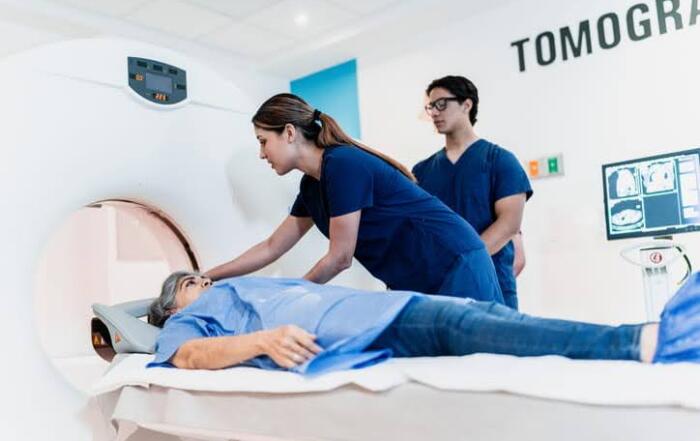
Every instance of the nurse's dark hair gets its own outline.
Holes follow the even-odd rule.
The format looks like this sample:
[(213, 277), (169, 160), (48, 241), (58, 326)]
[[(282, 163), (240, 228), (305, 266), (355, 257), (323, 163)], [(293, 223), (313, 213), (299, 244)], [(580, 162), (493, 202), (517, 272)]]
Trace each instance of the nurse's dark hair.
[(161, 328), (172, 314), (176, 307), (176, 296), (177, 290), (183, 278), (200, 275), (196, 272), (186, 271), (176, 271), (169, 275), (164, 281), (162, 285), (160, 295), (150, 305), (148, 311), (148, 322), (153, 325)]
[(286, 124), (293, 124), (307, 140), (314, 141), (319, 148), (324, 148), (339, 145), (353, 145), (387, 162), (415, 183), (415, 178), (411, 171), (398, 161), (381, 152), (355, 140), (343, 131), (339, 124), (327, 113), (318, 112), (299, 96), (288, 93), (282, 93), (273, 96), (263, 103), (252, 118), (252, 123), (260, 129), (271, 130), (279, 134), (283, 132)]
[(426, 95), (429, 95), (432, 90), (436, 88), (443, 88), (459, 99), (460, 104), (468, 99), (471, 100), (472, 104), (469, 114), (470, 121), (472, 125), (476, 124), (477, 118), (479, 98), (477, 89), (473, 82), (462, 76), (456, 76), (450, 75), (432, 81), (428, 86), (426, 90)]

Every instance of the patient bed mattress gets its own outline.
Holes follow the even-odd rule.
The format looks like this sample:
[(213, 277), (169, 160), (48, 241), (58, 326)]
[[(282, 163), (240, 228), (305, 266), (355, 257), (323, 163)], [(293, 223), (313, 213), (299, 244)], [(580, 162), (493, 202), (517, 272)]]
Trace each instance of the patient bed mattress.
[(542, 439), (593, 440), (649, 439), (700, 440), (700, 365), (682, 364), (661, 366), (617, 361), (576, 361), (554, 356), (523, 358), (485, 354), (461, 357), (397, 359), (361, 370), (338, 372), (314, 378), (305, 378), (292, 373), (264, 371), (250, 368), (236, 368), (219, 371), (188, 371), (176, 369), (144, 369), (151, 356), (133, 355), (120, 357), (105, 376), (93, 386), (93, 391), (106, 422), (111, 425), (114, 439), (135, 441), (168, 439), (243, 440), (259, 441), (268, 440), (512, 440)]

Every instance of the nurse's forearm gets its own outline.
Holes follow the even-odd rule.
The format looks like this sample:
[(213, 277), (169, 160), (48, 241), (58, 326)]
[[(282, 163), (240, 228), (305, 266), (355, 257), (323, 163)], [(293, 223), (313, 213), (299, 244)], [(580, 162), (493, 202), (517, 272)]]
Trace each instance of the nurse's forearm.
[(327, 254), (320, 260), (316, 264), (303, 278), (312, 282), (322, 284), (327, 282), (343, 271), (351, 267), (352, 263), (352, 256)]
[(520, 227), (520, 223), (506, 217), (502, 218), (499, 218), (485, 230), (481, 233), (481, 238), (485, 245), (490, 255), (494, 255), (499, 251), (512, 239), (514, 235), (518, 233)]
[(307, 280), (321, 284), (326, 283), (338, 274), (351, 266), (357, 242), (360, 221), (362, 210), (356, 210), (356, 211), (330, 218), (329, 235), (329, 248), (327, 254), (303, 277)]
[(228, 262), (207, 271), (204, 275), (209, 277), (213, 280), (218, 280), (229, 277), (233, 277), (248, 274), (262, 268), (275, 261), (279, 256), (277, 252), (269, 245), (268, 240), (259, 243), (246, 251), (238, 257)]
[(513, 274), (516, 278), (521, 273), (524, 268), (526, 263), (526, 259), (524, 247), (522, 238), (522, 234), (523, 233), (519, 232), (512, 237), (514, 251)]
[(496, 200), (494, 206), (496, 217), (494, 222), (485, 230), (481, 234), (481, 238), (485, 244), (490, 255), (493, 255), (502, 249), (521, 228), (523, 214), (526, 197), (526, 193), (521, 193)]
[(306, 234), (313, 224), (311, 218), (302, 218), (288, 215), (270, 237), (254, 246), (235, 259), (208, 271), (204, 274), (214, 280), (247, 274), (259, 270), (275, 261), (290, 249)]

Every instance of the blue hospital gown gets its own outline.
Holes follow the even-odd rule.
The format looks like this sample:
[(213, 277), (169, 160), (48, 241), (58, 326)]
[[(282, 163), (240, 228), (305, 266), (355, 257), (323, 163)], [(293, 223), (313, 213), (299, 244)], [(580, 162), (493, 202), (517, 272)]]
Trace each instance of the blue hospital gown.
[[(324, 349), (316, 357), (290, 370), (303, 374), (313, 375), (335, 370), (361, 367), (376, 363), (391, 356), (388, 350), (363, 352), (396, 317), (411, 299), (420, 294), (409, 292), (378, 293), (334, 286), (320, 285), (300, 279), (285, 279), (246, 277), (239, 277), (218, 281), (194, 302), (168, 319), (156, 342), (156, 357), (149, 367), (173, 367), (169, 361), (182, 344), (195, 338), (241, 335), (291, 324), (296, 325), (317, 336), (316, 343)], [(267, 369), (283, 369), (266, 356), (259, 356), (242, 364)]]

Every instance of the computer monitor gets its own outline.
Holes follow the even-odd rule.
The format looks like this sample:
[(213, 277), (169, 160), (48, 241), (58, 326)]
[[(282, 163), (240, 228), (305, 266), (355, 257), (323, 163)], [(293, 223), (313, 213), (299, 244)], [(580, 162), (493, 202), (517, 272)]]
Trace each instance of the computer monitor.
[(602, 165), (607, 235), (608, 240), (650, 236), (664, 236), (700, 230), (700, 148), (659, 155)]

